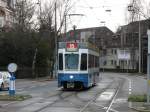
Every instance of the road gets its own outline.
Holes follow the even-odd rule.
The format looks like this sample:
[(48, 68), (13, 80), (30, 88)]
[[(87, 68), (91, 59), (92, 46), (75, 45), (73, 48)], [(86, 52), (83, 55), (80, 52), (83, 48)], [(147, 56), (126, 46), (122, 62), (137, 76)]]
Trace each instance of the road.
[[(65, 91), (60, 88), (57, 88), (57, 81), (47, 81), (25, 80), (17, 80), (16, 83), (16, 90), (17, 94), (28, 94), (32, 95), (33, 98), (20, 102), (18, 101), (9, 102), (11, 101), (0, 101), (0, 112), (53, 112), (135, 112), (132, 110), (130, 110), (128, 101), (127, 102), (128, 95), (132, 93), (141, 94), (146, 93), (146, 80), (142, 77), (134, 74), (110, 73), (101, 73), (102, 77), (102, 79), (98, 84), (97, 86), (88, 89), (83, 91)], [(0, 94), (4, 94), (8, 91), (2, 91), (4, 92), (0, 92)]]

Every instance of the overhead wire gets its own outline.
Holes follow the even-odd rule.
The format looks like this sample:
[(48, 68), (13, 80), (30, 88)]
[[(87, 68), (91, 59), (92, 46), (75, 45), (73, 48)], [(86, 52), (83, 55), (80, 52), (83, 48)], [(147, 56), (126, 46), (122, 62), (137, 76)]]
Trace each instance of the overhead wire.
[(89, 5), (87, 1), (85, 0), (84, 0), (87, 7), (89, 7), (89, 8), (92, 12), (93, 15), (97, 17), (95, 18), (99, 21), (101, 19), (96, 16), (97, 14), (93, 11), (94, 7)]

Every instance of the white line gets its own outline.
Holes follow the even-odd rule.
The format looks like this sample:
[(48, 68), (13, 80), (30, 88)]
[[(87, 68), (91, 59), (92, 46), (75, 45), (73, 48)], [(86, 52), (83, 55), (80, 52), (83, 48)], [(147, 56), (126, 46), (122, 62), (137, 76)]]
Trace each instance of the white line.
[(129, 95), (133, 94), (132, 93), (132, 83), (131, 79), (128, 79), (129, 83)]
[[(103, 107), (104, 111), (105, 110), (109, 107), (102, 106), (104, 105), (99, 105), (95, 103), (95, 105), (100, 106), (98, 107)], [(120, 112), (112, 108), (110, 110), (114, 112)]]
[(108, 100), (112, 99), (113, 95), (114, 97), (115, 91), (106, 91), (102, 93), (97, 99), (97, 101), (101, 101)]
[(110, 112), (108, 111), (112, 108), (111, 107), (113, 104), (117, 95), (119, 91), (120, 87), (116, 90), (118, 91), (116, 92), (114, 97), (113, 98), (111, 103), (107, 109), (107, 111), (105, 112)]
[(38, 86), (33, 86), (29, 87), (29, 89), (31, 89), (36, 87)]
[(18, 101), (13, 101), (15, 102), (10, 102), (6, 104), (3, 104), (2, 107), (4, 107), (17, 102)]
[(79, 111), (82, 112), (87, 108), (89, 104), (92, 104), (90, 103), (94, 101), (92, 100), (90, 101)]
[(55, 90), (58, 91), (59, 91), (63, 89), (63, 87), (60, 87)]

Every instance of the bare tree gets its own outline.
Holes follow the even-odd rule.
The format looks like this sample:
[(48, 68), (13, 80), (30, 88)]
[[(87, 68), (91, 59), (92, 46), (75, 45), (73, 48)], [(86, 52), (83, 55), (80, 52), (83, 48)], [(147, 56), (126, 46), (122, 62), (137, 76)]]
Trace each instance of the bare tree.
[(17, 0), (16, 5), (14, 11), (14, 23), (15, 29), (22, 31), (30, 30), (31, 28), (32, 23), (33, 25), (33, 20), (32, 20), (34, 13), (34, 4), (29, 0)]
[(40, 14), (38, 18), (39, 18), (40, 25), (41, 24), (47, 24), (47, 26), (52, 27), (56, 26), (54, 24), (55, 19), (54, 15), (55, 11), (55, 3), (56, 3), (57, 19), (57, 34), (61, 33), (63, 27), (65, 22), (65, 18), (73, 6), (73, 2), (72, 4), (71, 0), (52, 0), (54, 1), (50, 1), (49, 3), (44, 4), (44, 6), (42, 10), (41, 9), (41, 13), (38, 14)]
[[(59, 34), (61, 34), (62, 29), (64, 25), (64, 21), (66, 17), (66, 16), (72, 7), (72, 3), (71, 0), (52, 0), (54, 1), (49, 1), (49, 3), (47, 2), (43, 7), (39, 5), (40, 7), (38, 18), (39, 20), (39, 33), (41, 37), (44, 37), (46, 35), (47, 38), (48, 36), (49, 45), (50, 43), (50, 49), (51, 47), (50, 51), (53, 52), (53, 56), (52, 56), (50, 61), (52, 66), (51, 67), (51, 75), (54, 73), (52, 73), (54, 66), (54, 64), (56, 59), (55, 52), (56, 47), (57, 49), (55, 42), (57, 40), (54, 35), (54, 31), (56, 36), (57, 34), (57, 39), (59, 36)], [(57, 19), (55, 23), (55, 15), (55, 14), (57, 10)], [(36, 48), (35, 53), (34, 57), (35, 57), (36, 57), (37, 53), (38, 53), (38, 51)], [(34, 65), (36, 61), (36, 59), (37, 58), (35, 58), (34, 58), (33, 62)], [(55, 24), (56, 22), (57, 24), (57, 29), (55, 29)], [(40, 43), (41, 40), (37, 40), (40, 41), (37, 43)]]

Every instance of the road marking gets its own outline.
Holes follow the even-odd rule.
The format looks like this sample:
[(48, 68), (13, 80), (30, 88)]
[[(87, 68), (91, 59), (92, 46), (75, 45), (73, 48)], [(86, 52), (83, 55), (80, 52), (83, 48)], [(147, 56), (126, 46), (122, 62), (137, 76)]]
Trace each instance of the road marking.
[(18, 91), (23, 91), (24, 88), (20, 89), (22, 88), (18, 89), (20, 88), (16, 89)]
[(114, 103), (126, 103), (128, 101), (127, 98), (120, 98), (116, 99)]
[(119, 85), (118, 89), (116, 91), (110, 104), (106, 111), (106, 112), (110, 112), (109, 111), (111, 108), (116, 98), (116, 97), (118, 94), (121, 87), (121, 85)]
[(29, 89), (31, 89), (36, 87), (38, 86), (33, 86), (29, 87)]
[(115, 91), (116, 90), (108, 90), (104, 92), (97, 98), (97, 101), (106, 101), (111, 100), (114, 95)]
[[(96, 103), (94, 104), (100, 107), (103, 107), (101, 108), (105, 110), (109, 108), (102, 105), (96, 104)], [(110, 108), (110, 111), (115, 112), (120, 112), (112, 108)]]
[(3, 104), (2, 107), (8, 106), (8, 105), (16, 103), (18, 101), (12, 101), (14, 102), (10, 102), (6, 104)]
[(56, 91), (59, 91), (63, 89), (63, 87), (59, 87), (61, 88), (57, 88)]
[(131, 79), (128, 79), (129, 83), (129, 95), (133, 94), (132, 93), (132, 83)]

